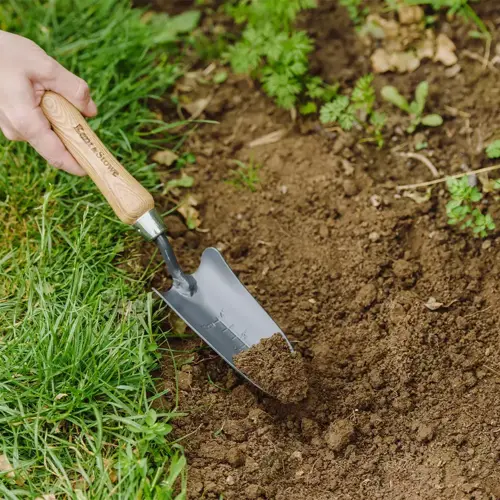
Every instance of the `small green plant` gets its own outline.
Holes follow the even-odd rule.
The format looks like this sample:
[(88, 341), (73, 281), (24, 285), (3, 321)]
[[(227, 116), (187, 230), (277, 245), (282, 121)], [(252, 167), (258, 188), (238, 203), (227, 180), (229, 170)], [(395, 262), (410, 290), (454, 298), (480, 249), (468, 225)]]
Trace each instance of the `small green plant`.
[(266, 93), (273, 98), (280, 107), (291, 109), (302, 96), (312, 100), (300, 109), (303, 114), (316, 112), (314, 100), (328, 101), (334, 88), (327, 85), (319, 78), (310, 76), (308, 56), (314, 44), (305, 31), (297, 31), (292, 28), (298, 13), (302, 10), (316, 7), (316, 0), (238, 0), (237, 4), (227, 6), (227, 10), (237, 23), (246, 24), (241, 40), (229, 47), (226, 56), (235, 72), (242, 74), (249, 74), (260, 80)]
[(366, 8), (361, 8), (362, 0), (339, 0), (340, 5), (346, 8), (350, 18), (356, 26), (361, 24), (364, 20), (368, 12)]
[(348, 131), (356, 124), (363, 126), (372, 136), (371, 140), (377, 143), (378, 147), (382, 147), (383, 143), (382, 131), (386, 121), (385, 115), (374, 110), (376, 98), (375, 90), (373, 86), (373, 75), (369, 74), (358, 79), (350, 96), (342, 95), (336, 95), (332, 101), (323, 105), (320, 111), (320, 121), (325, 124), (338, 123), (343, 130)]
[(382, 96), (385, 100), (409, 114), (411, 121), (407, 131), (410, 135), (416, 130), (418, 126), (423, 125), (429, 127), (437, 127), (443, 124), (443, 118), (438, 114), (430, 114), (424, 115), (425, 108), (428, 95), (429, 87), (427, 82), (423, 80), (417, 87), (415, 94), (415, 100), (409, 103), (406, 98), (399, 93), (398, 89), (392, 86), (387, 86), (383, 87), (381, 92)]
[[(451, 196), (451, 201), (447, 202), (446, 210), (449, 225), (460, 225), (460, 229), (471, 229), (473, 233), (476, 237), (486, 237), (488, 233), (494, 230), (496, 226), (490, 214), (483, 214), (479, 206), (479, 202), (483, 199), (483, 195), (476, 186), (470, 186), (469, 177), (465, 176), (458, 179), (448, 179), (447, 186)], [(494, 185), (500, 187), (500, 184), (497, 180)]]
[(246, 188), (253, 192), (257, 190), (260, 180), (258, 173), (262, 165), (256, 163), (252, 160), (247, 164), (238, 160), (233, 160), (234, 164), (238, 167), (230, 171), (232, 178), (226, 181), (238, 188)]
[(492, 159), (496, 159), (500, 158), (500, 140), (495, 140), (495, 141), (489, 144), (486, 149), (486, 153), (488, 158)]

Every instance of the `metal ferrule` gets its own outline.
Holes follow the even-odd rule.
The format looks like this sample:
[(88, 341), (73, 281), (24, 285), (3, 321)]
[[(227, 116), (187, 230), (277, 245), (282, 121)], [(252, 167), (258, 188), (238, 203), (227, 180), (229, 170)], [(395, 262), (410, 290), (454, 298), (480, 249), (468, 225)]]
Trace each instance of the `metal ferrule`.
[(134, 226), (143, 237), (148, 241), (153, 241), (159, 236), (167, 231), (167, 228), (162, 218), (155, 208), (153, 209), (143, 215), (135, 222)]

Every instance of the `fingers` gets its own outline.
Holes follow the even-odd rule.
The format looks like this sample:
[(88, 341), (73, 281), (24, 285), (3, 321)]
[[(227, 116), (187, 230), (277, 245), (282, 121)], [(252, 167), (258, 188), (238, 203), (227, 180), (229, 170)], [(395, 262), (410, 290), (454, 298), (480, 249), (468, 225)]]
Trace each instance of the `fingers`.
[(90, 91), (86, 82), (69, 71), (56, 61), (48, 56), (48, 60), (45, 68), (39, 76), (39, 80), (47, 90), (51, 90), (58, 93), (64, 97), (76, 107), (84, 116), (91, 117), (97, 115), (97, 107), (90, 95)]
[(13, 124), (20, 130), (24, 139), (30, 143), (38, 153), (48, 161), (54, 167), (75, 175), (84, 176), (85, 172), (80, 166), (74, 158), (67, 150), (57, 135), (51, 130), (50, 125), (43, 113), (41, 109), (38, 107), (31, 110), (20, 110), (20, 116), (23, 116), (22, 123)]

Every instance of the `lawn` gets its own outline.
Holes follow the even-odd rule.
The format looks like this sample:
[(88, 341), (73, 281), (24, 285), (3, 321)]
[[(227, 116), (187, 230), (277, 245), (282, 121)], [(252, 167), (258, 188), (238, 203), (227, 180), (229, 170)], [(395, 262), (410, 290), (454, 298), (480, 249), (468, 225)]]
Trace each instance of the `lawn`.
[[(144, 279), (153, 270), (145, 268), (138, 276), (122, 270), (123, 260), (142, 242), (140, 237), (118, 222), (89, 179), (76, 178), (50, 168), (28, 145), (0, 140), (0, 217), (3, 226), (0, 253), (0, 498), (184, 498), (186, 475), (182, 449), (169, 441), (170, 423), (175, 414), (156, 414), (151, 405), (158, 396), (151, 373), (157, 365), (158, 315), (154, 311), (152, 295), (145, 292)], [(163, 96), (181, 72), (175, 61), (175, 44), (162, 42), (162, 23), (150, 27), (141, 18), (143, 11), (132, 9), (126, 0), (83, 1), (55, 0), (11, 0), (0, 5), (0, 28), (31, 38), (64, 65), (88, 82), (100, 112), (91, 124), (109, 148), (144, 185), (153, 191), (159, 182), (146, 154), (158, 145), (175, 141), (147, 107), (146, 101)]]

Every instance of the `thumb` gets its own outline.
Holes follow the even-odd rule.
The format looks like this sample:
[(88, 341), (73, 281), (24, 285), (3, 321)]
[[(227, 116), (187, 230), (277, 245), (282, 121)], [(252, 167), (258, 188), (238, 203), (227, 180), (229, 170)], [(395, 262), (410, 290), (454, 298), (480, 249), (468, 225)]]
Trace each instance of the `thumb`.
[(90, 95), (89, 85), (86, 82), (69, 71), (52, 58), (53, 63), (51, 72), (40, 79), (46, 90), (51, 90), (63, 96), (77, 108), (84, 116), (91, 117), (97, 115), (97, 107)]

